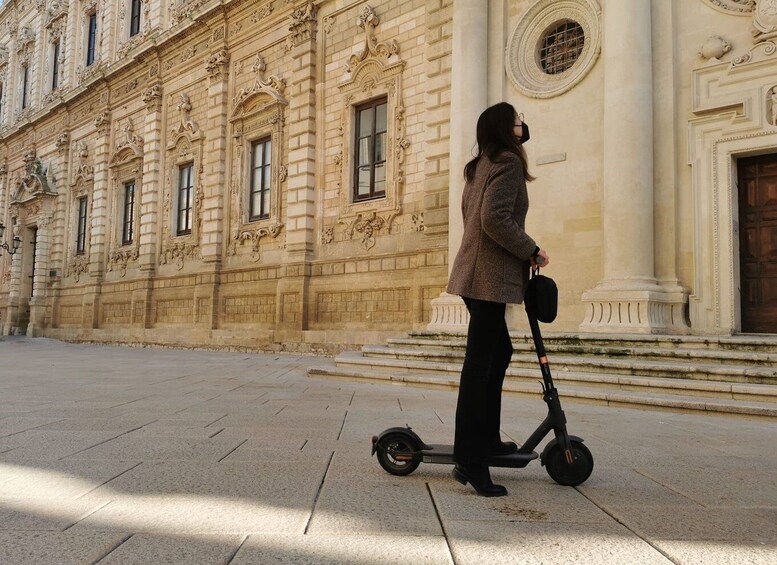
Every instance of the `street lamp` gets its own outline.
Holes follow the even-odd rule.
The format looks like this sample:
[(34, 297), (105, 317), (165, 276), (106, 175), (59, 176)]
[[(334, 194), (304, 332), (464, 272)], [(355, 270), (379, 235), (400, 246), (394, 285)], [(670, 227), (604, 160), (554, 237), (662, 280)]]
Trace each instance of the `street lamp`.
[[(4, 242), (0, 244), (0, 248), (4, 249), (11, 255), (16, 253), (21, 243), (21, 239), (17, 236), (12, 237), (12, 242), (10, 247), (8, 243)], [(0, 241), (2, 241), (4, 234), (5, 230), (5, 226), (0, 221)]]

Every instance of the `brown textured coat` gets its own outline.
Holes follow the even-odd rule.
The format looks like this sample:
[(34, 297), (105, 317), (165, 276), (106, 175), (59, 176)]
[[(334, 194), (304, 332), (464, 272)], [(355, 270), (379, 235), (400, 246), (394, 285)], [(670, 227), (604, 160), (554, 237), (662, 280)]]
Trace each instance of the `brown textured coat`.
[(484, 154), (478, 162), (473, 180), (465, 184), (462, 200), (462, 209), (464, 224), (462, 243), (453, 265), (447, 289), (449, 293), (466, 297), (502, 303), (522, 303), (529, 274), (529, 261), (537, 246), (535, 242), (525, 231), (525, 220), (529, 203), (522, 163), (517, 155), (510, 153), (503, 153), (496, 162), (492, 162)]

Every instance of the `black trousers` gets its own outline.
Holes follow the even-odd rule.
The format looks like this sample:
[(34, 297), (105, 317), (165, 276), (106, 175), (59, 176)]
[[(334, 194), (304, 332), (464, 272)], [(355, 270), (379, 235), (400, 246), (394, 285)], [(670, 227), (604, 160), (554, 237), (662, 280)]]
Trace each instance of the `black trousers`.
[(513, 350), (505, 318), (505, 304), (467, 298), (463, 298), (470, 314), (465, 360), (462, 369), (456, 415), (454, 450), (454, 458), (457, 463), (470, 464), (482, 461), (500, 441), (501, 394), (505, 373), (510, 363)]

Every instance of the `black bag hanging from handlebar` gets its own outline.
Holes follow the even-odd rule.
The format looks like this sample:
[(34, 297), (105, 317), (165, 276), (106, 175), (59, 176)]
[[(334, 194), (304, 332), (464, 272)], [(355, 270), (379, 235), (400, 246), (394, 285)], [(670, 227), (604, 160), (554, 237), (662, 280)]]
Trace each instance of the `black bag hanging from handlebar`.
[(539, 274), (539, 269), (533, 269), (524, 298), (525, 305), (527, 312), (535, 317), (539, 321), (545, 323), (550, 323), (554, 321), (557, 315), (558, 301), (558, 291), (556, 283), (551, 278)]

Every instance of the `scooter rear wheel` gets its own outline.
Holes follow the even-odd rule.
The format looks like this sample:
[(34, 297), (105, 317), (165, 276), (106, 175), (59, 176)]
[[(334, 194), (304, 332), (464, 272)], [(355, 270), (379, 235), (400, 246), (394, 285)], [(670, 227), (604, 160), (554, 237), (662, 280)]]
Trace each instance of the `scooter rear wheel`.
[(382, 468), (392, 475), (403, 476), (408, 475), (414, 471), (420, 465), (420, 461), (410, 457), (415, 452), (419, 451), (420, 447), (412, 437), (399, 431), (388, 435), (380, 440), (377, 452), (377, 458)]
[(586, 446), (580, 441), (571, 440), (571, 447), (572, 463), (567, 462), (564, 450), (560, 444), (554, 445), (547, 454), (545, 461), (546, 470), (551, 478), (558, 483), (565, 486), (576, 486), (586, 481), (590, 476), (592, 472), (594, 463), (592, 454)]

